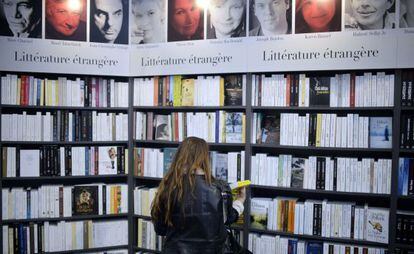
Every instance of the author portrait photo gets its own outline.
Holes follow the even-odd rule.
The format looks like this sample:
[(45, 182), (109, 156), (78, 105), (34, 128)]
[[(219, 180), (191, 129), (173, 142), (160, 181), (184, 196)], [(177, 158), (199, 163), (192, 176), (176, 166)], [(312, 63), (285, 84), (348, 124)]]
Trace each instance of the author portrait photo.
[(93, 42), (123, 44), (128, 44), (128, 3), (124, 0), (92, 0), (91, 3), (90, 28), (90, 41)]
[(295, 28), (295, 34), (304, 33), (317, 33), (324, 32), (341, 31), (341, 0), (297, 0), (296, 3)]
[(401, 0), (400, 5), (400, 13), (401, 17), (400, 22), (400, 28), (410, 28), (414, 27), (414, 1), (412, 0)]
[(131, 44), (137, 44), (158, 43), (166, 41), (166, 0), (132, 0), (131, 7), (132, 13)]
[(204, 11), (202, 7), (198, 6), (196, 0), (169, 0), (168, 15), (168, 41), (176, 41), (195, 40), (199, 40), (204, 38), (204, 17), (203, 13)]
[(273, 36), (283, 34), (291, 34), (291, 12), (292, 0), (251, 0), (250, 9), (249, 36)]
[(395, 28), (396, 19), (394, 11), (395, 11), (394, 0), (347, 0), (347, 7), (344, 20), (345, 24), (345, 30), (367, 30), (390, 29)]
[(15, 37), (30, 38), (42, 38), (42, 6), (41, 1), (29, 0), (2, 0), (0, 3), (1, 4), (0, 23), (0, 35), (5, 36)]
[(46, 0), (46, 39), (66, 40), (77, 41), (86, 41), (86, 0)]
[(246, 0), (210, 0), (208, 9), (207, 30), (207, 39), (220, 39), (234, 37), (246, 37)]

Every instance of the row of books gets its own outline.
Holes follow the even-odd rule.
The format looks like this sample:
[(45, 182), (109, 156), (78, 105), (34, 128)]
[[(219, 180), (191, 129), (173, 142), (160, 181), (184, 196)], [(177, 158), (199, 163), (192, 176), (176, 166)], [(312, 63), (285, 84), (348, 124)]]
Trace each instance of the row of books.
[(396, 236), (396, 242), (398, 243), (409, 244), (413, 245), (414, 243), (414, 212), (412, 211), (398, 211), (397, 214)]
[(395, 250), (395, 254), (414, 254), (414, 251), (412, 250), (404, 249), (396, 248)]
[(1, 139), (4, 141), (124, 141), (128, 139), (128, 115), (121, 113), (117, 114), (113, 113), (98, 113), (95, 111), (76, 111), (72, 112), (59, 110), (53, 113), (47, 112), (43, 115), (40, 111), (35, 114), (27, 114), (24, 112), (21, 114), (1, 114)]
[(251, 225), (253, 228), (273, 230), (298, 234), (322, 236), (323, 237), (333, 237), (358, 239), (382, 243), (388, 243), (389, 210), (385, 208), (368, 207), (368, 205), (358, 206), (352, 202), (333, 202), (325, 200), (306, 200), (300, 203), (297, 198), (277, 197), (273, 199), (269, 198), (251, 198)]
[(1, 77), (1, 103), (6, 104), (28, 106), (53, 106), (94, 107), (128, 107), (128, 100), (124, 100), (128, 97), (128, 90), (129, 84), (126, 82), (117, 82), (113, 79), (107, 79), (91, 77), (84, 80), (77, 78), (74, 80), (67, 79), (66, 77), (60, 77), (56, 80), (46, 78), (42, 79), (27, 75), (19, 75), (8, 74)]
[(274, 74), (270, 76), (263, 74), (254, 74), (252, 78), (252, 106), (268, 106), (287, 107), (292, 106), (305, 107), (314, 106), (337, 107), (392, 107), (394, 104), (394, 83), (395, 78), (394, 74), (388, 75), (383, 72), (379, 72), (375, 74), (367, 72), (360, 76), (354, 73), (338, 74), (331, 76), (308, 76), (305, 74)]
[(364, 158), (360, 160), (356, 158), (343, 158), (339, 157), (335, 158), (310, 156), (309, 158), (301, 157), (295, 157), (291, 155), (286, 155), (272, 156), (265, 154), (259, 153), (251, 157), (251, 180), (253, 184), (271, 186), (335, 191), (348, 192), (356, 192), (390, 194), (391, 188), (392, 159), (382, 159)]
[(144, 186), (138, 186), (134, 188), (134, 212), (136, 215), (151, 216), (150, 212), (151, 210), (151, 205), (155, 197), (158, 188), (156, 187), (152, 187), (152, 188)]
[(299, 254), (319, 254), (317, 253), (332, 254), (387, 254), (388, 250), (378, 248), (349, 245), (343, 244), (338, 244), (323, 242), (302, 241), (297, 239), (266, 235), (249, 234), (248, 247), (251, 252), (261, 254), (290, 254), (294, 253)]
[(139, 218), (138, 220), (137, 218), (137, 247), (142, 248), (154, 250), (161, 251), (163, 243), (163, 237), (156, 234), (152, 222), (150, 221)]
[(218, 111), (214, 112), (205, 112), (201, 113), (187, 112), (174, 112), (170, 114), (155, 114), (151, 112), (146, 113), (142, 112), (136, 112), (135, 117), (135, 138), (139, 140), (154, 140), (181, 141), (187, 137), (192, 136), (203, 138), (208, 142), (223, 143), (242, 143), (245, 139), (245, 114), (240, 112), (233, 112)]
[(246, 75), (226, 75), (222, 76), (199, 76), (195, 77), (171, 76), (144, 78), (134, 78), (134, 106), (238, 106), (245, 105), (246, 91)]
[(23, 219), (68, 217), (82, 215), (99, 215), (128, 213), (128, 188), (126, 184), (92, 184), (90, 185), (67, 186), (59, 185), (44, 185), (37, 188), (18, 188), (2, 189), (2, 219)]
[[(128, 223), (126, 220), (110, 221), (94, 221), (89, 220), (85, 221), (63, 221), (55, 223), (50, 222), (38, 223), (31, 223), (27, 225), (18, 224), (9, 226), (7, 225), (2, 227), (3, 239), (3, 253), (13, 254), (24, 253), (43, 253), (47, 252), (75, 250), (115, 246), (128, 244)], [(127, 253), (125, 249), (124, 251), (111, 251), (111, 253)]]
[(414, 115), (401, 114), (401, 118), (400, 137), (400, 148), (403, 148), (410, 149), (414, 148)]
[(404, 70), (402, 71), (401, 82), (402, 87), (401, 96), (401, 105), (404, 106), (414, 106), (414, 89), (413, 85), (414, 77), (414, 71), (412, 70)]
[(400, 158), (399, 160), (398, 181), (398, 195), (406, 196), (409, 195), (411, 196), (414, 195), (414, 158)]
[[(137, 176), (157, 177), (162, 178), (169, 169), (173, 159), (177, 150), (176, 148), (165, 148), (161, 149), (143, 148), (134, 148), (134, 174)], [(210, 151), (210, 159), (212, 174), (217, 178), (229, 182), (234, 182), (244, 180), (244, 165), (245, 155), (244, 151), (238, 152), (219, 153), (215, 151)]]
[(392, 148), (392, 117), (364, 117), (357, 114), (348, 114), (345, 116), (340, 116), (336, 114), (308, 114), (302, 115), (294, 113), (269, 114), (255, 113), (253, 117), (253, 132), (252, 141), (259, 144), (264, 143), (269, 143), (285, 145), (298, 146), (333, 147), (356, 148)]
[(19, 147), (2, 147), (2, 177), (25, 177), (48, 176), (76, 176), (99, 175), (124, 174), (128, 174), (128, 149), (124, 147), (108, 146), (80, 147), (64, 146), (66, 147), (50, 146), (43, 146), (38, 149), (22, 149)]

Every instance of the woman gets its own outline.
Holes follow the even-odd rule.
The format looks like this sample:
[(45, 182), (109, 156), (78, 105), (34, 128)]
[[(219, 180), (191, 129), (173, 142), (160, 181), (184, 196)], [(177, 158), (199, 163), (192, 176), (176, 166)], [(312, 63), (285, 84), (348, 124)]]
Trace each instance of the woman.
[(168, 15), (168, 41), (200, 40), (204, 38), (203, 33), (203, 14), (202, 10), (198, 7), (195, 0), (169, 0)]
[(311, 33), (322, 32), (341, 31), (341, 0), (328, 0), (324, 1), (316, 0), (298, 0), (296, 6), (296, 33)]
[(132, 12), (134, 20), (134, 27), (132, 30), (131, 39), (131, 43), (135, 44), (158, 43), (166, 41), (165, 26), (165, 10), (166, 0), (132, 0)]
[[(210, 166), (208, 144), (202, 139), (194, 137), (189, 137), (182, 142), (175, 155), (170, 168), (160, 184), (152, 206), (151, 215), (156, 233), (166, 236), (163, 253), (196, 253), (211, 254), (222, 253), (226, 235), (225, 225), (236, 221), (238, 215), (244, 211), (243, 203), (245, 199), (244, 189), (233, 203), (230, 190), (227, 184), (212, 178)], [(224, 198), (229, 202), (223, 202)], [(223, 210), (223, 204), (226, 205)]]
[(211, 0), (209, 6), (209, 12), (207, 34), (207, 39), (220, 39), (234, 37), (242, 37), (246, 36), (246, 29), (245, 25), (246, 13), (246, 0)]

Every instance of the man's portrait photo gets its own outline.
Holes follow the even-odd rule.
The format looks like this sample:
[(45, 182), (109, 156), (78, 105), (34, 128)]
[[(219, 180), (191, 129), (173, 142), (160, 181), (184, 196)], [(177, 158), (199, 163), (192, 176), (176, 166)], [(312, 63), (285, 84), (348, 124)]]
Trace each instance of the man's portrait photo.
[(410, 28), (414, 27), (414, 1), (412, 0), (400, 0), (400, 17), (401, 15), (400, 22), (400, 28)]
[(291, 25), (292, 27), (292, 0), (251, 0), (250, 3), (249, 36), (273, 36), (283, 34), (291, 34), (292, 32)]
[(166, 41), (166, 27), (167, 23), (166, 0), (132, 0), (131, 5), (131, 14), (132, 12), (131, 20), (131, 44), (137, 44), (158, 43)]
[(91, 0), (90, 10), (90, 41), (93, 42), (107, 43), (124, 44), (128, 44), (128, 4), (127, 0)]
[(45, 9), (46, 17), (46, 39), (68, 40), (77, 41), (86, 41), (86, 0), (46, 0), (46, 11)]
[(395, 4), (395, 0), (346, 0), (346, 8), (344, 20), (344, 26), (345, 30), (368, 30), (389, 29), (393, 29), (396, 25)]
[(3, 36), (17, 37), (28, 38), (42, 38), (42, 2), (34, 0), (1, 0), (0, 5), (0, 35)]

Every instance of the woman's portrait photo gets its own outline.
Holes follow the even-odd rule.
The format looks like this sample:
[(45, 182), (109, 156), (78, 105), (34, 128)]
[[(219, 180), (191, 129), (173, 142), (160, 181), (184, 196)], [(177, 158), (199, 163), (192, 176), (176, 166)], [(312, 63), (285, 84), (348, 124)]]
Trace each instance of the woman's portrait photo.
[(132, 0), (132, 4), (131, 8), (132, 12), (131, 44), (137, 44), (158, 43), (166, 41), (166, 0)]
[(0, 2), (0, 35), (5, 36), (27, 38), (42, 38), (42, 2), (33, 0), (4, 0)]
[(208, 9), (207, 24), (207, 39), (220, 39), (234, 37), (246, 37), (246, 0), (210, 0)]
[(204, 38), (204, 9), (197, 5), (197, 0), (169, 0), (168, 13), (168, 41), (200, 40)]
[(341, 0), (296, 0), (295, 34), (306, 33), (315, 33), (326, 32), (341, 31)]

